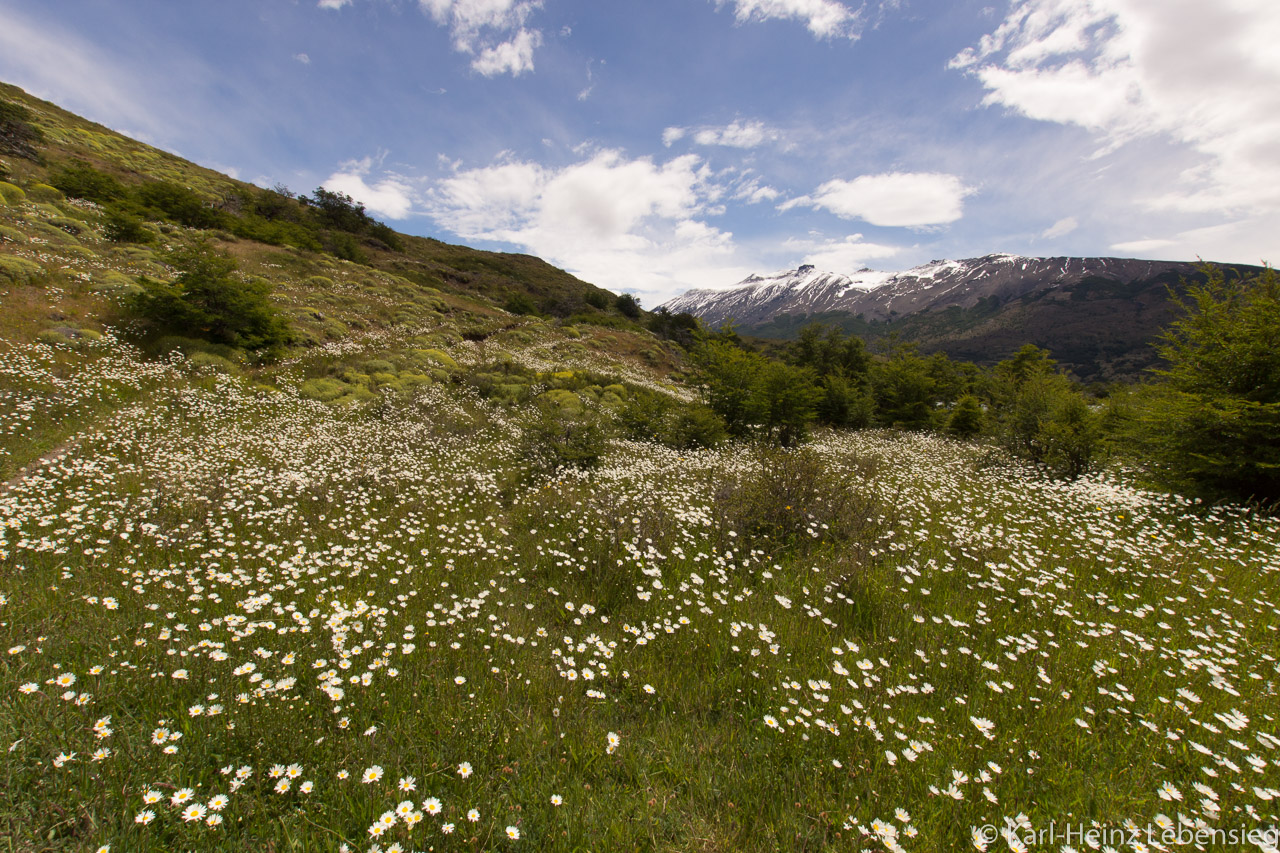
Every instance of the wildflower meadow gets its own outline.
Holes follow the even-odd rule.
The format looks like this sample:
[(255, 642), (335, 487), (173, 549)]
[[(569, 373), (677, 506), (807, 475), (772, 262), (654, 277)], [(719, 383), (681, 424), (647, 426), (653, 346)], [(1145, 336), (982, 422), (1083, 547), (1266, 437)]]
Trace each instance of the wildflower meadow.
[(530, 468), (524, 407), (482, 399), (464, 384), (436, 383), (359, 405), (333, 406), (299, 394), (302, 376), (283, 368), (271, 389), (181, 358), (148, 359), (111, 334), (75, 348), (7, 342), (0, 353), (0, 443), (15, 472), (0, 493), (0, 835), (12, 850), (211, 851), (612, 850), (1274, 850), (1280, 780), (1277, 519), (1143, 489), (1122, 469), (1062, 482), (977, 446), (926, 433), (825, 431), (800, 450), (763, 451), (744, 443), (692, 451), (612, 437), (594, 470)]

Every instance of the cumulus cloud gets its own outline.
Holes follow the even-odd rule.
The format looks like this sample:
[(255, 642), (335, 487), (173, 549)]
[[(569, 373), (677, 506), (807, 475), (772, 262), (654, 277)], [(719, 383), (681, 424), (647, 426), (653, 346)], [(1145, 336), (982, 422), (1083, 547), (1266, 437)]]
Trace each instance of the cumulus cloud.
[(1005, 20), (977, 44), (953, 58), (951, 65), (972, 75), (988, 90), (985, 101), (1039, 120), (1078, 125), (1094, 133), (1108, 150), (1138, 138), (1163, 139), (1188, 146), (1203, 157), (1203, 166), (1171, 174), (1168, 191), (1144, 199), (1150, 209), (1189, 212), (1280, 212), (1280, 81), (1280, 4), (1267, 0), (1024, 0), (1012, 3)]
[(963, 212), (963, 199), (972, 192), (957, 176), (940, 173), (893, 173), (866, 175), (848, 181), (839, 179), (826, 182), (812, 195), (793, 199), (778, 206), (781, 211), (803, 206), (826, 209), (844, 219), (860, 219), (874, 225), (917, 227), (945, 224), (960, 219)]
[(473, 69), (487, 77), (508, 73), (516, 76), (534, 69), (533, 56), (534, 51), (541, 43), (541, 36), (539, 32), (522, 29), (509, 41), (482, 50), (472, 63)]
[(684, 128), (674, 126), (665, 128), (662, 135), (662, 139), (664, 146), (669, 147), (674, 143), (685, 137), (687, 132)]
[(704, 221), (721, 189), (713, 183), (710, 171), (697, 155), (684, 155), (660, 164), (649, 158), (629, 159), (617, 150), (602, 150), (566, 167), (555, 168), (528, 161), (512, 160), (472, 169), (460, 169), (431, 188), (427, 202), (429, 213), (437, 222), (464, 239), (498, 241), (518, 245), (600, 286), (638, 293), (654, 304), (715, 272), (714, 282), (721, 283), (724, 265), (734, 250), (732, 235)]
[(366, 180), (373, 166), (372, 158), (345, 163), (323, 183), (327, 190), (346, 194), (364, 205), (374, 216), (394, 220), (403, 220), (411, 213), (414, 205), (413, 190), (408, 182), (394, 175), (387, 175), (370, 183)]
[(531, 14), (541, 6), (541, 0), (419, 0), (420, 7), (440, 25), (449, 27), (455, 50), (473, 56), (472, 68), (486, 77), (508, 72), (514, 76), (533, 70), (533, 52), (543, 41), (540, 31), (525, 28)]
[(353, 2), (353, 0), (318, 0), (318, 7), (324, 9), (337, 10)]
[(874, 259), (892, 257), (902, 250), (898, 247), (864, 242), (862, 234), (853, 234), (840, 239), (806, 239), (792, 238), (784, 241), (783, 247), (801, 255), (803, 264), (811, 264), (821, 270), (846, 274), (865, 268)]
[(813, 34), (819, 38), (844, 37), (855, 40), (860, 36), (862, 23), (860, 13), (835, 0), (715, 0), (717, 9), (732, 3), (736, 20), (740, 23), (775, 19), (801, 20)]
[(1064, 236), (1076, 230), (1079, 226), (1078, 220), (1074, 217), (1065, 217), (1057, 221), (1047, 229), (1041, 233), (1041, 237), (1047, 239), (1052, 239)]

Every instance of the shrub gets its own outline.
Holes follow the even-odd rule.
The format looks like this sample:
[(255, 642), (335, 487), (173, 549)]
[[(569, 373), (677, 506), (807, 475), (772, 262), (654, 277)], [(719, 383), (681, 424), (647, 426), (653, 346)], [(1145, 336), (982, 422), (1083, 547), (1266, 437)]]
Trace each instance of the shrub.
[(132, 299), (137, 312), (164, 330), (246, 349), (273, 352), (289, 342), (291, 335), (287, 324), (270, 303), (270, 284), (260, 279), (243, 281), (234, 276), (237, 266), (234, 260), (213, 250), (204, 242), (192, 248), (175, 252), (169, 261), (180, 273), (172, 283), (140, 278), (143, 293)]
[(128, 191), (115, 177), (100, 171), (81, 161), (77, 161), (65, 166), (50, 178), (49, 183), (70, 197), (84, 199), (102, 204), (125, 198)]
[(565, 468), (591, 469), (597, 466), (607, 447), (607, 434), (603, 420), (597, 412), (579, 407), (575, 410), (557, 405), (557, 400), (539, 399), (533, 411), (522, 424), (521, 458), (533, 472), (544, 474), (553, 474)]
[(31, 283), (44, 274), (44, 268), (39, 264), (29, 260), (9, 255), (0, 254), (0, 282), (7, 282), (19, 285)]
[(508, 297), (504, 305), (504, 309), (510, 313), (517, 315), (538, 315), (538, 309), (529, 297), (523, 293), (515, 293)]
[(13, 102), (0, 100), (0, 154), (7, 154), (38, 161), (40, 157), (34, 145), (44, 140), (43, 132), (37, 127), (30, 123), (31, 113), (25, 106)]
[(772, 552), (785, 547), (806, 550), (818, 544), (868, 544), (880, 531), (881, 503), (864, 484), (875, 472), (874, 464), (858, 462), (852, 471), (838, 471), (821, 456), (808, 448), (793, 449), (758, 447), (749, 471), (721, 482), (714, 488), (713, 507), (723, 535), (731, 531), (747, 539), (751, 546)]
[(0, 181), (0, 204), (11, 206), (18, 206), (26, 201), (26, 193), (19, 187), (8, 182)]
[(103, 234), (110, 242), (125, 243), (147, 243), (152, 241), (155, 235), (144, 226), (141, 219), (120, 208), (110, 208), (107, 213)]
[(660, 434), (660, 439), (663, 443), (678, 449), (710, 449), (722, 443), (728, 435), (724, 422), (708, 407), (698, 404), (688, 404), (676, 407), (669, 412), (664, 420)]

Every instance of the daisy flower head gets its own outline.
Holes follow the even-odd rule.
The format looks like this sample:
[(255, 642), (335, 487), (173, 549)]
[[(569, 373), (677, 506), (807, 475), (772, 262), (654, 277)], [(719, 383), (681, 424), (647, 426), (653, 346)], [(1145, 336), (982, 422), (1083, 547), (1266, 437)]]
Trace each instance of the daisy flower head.
[(467, 820), (474, 823), (480, 821), (480, 813), (477, 809), (473, 808), (466, 813)]
[(383, 768), (377, 764), (366, 769), (362, 775), (362, 783), (369, 784), (375, 782), (381, 779), (384, 774)]
[(194, 796), (194, 791), (190, 788), (183, 788), (174, 793), (171, 798), (171, 804), (177, 806), (189, 802)]
[(518, 840), (520, 837), (520, 833), (517, 827), (508, 825), (505, 830), (507, 837), (511, 840)]
[(401, 778), (398, 782), (398, 789), (405, 792), (412, 792), (416, 790), (416, 777), (411, 776)]
[(563, 802), (562, 797), (558, 794), (554, 794), (550, 796), (550, 801), (553, 806), (560, 806)]
[(155, 817), (155, 812), (151, 810), (142, 810), (135, 817), (135, 823), (146, 825), (152, 822)]
[(463, 762), (459, 763), (457, 770), (458, 775), (464, 779), (469, 777), (473, 771), (472, 765), (468, 762)]
[(191, 822), (203, 820), (206, 814), (206, 808), (201, 804), (197, 803), (193, 803), (184, 809), (181, 815), (183, 820), (187, 822)]
[(442, 809), (441, 801), (437, 798), (432, 797), (423, 802), (422, 807), (427, 813), (433, 816), (439, 814)]

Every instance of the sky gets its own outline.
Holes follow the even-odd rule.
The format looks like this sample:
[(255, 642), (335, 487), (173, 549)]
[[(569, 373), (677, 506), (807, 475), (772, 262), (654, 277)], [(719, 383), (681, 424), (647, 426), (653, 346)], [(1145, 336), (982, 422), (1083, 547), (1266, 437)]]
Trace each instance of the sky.
[(121, 132), (249, 182), (307, 193), (319, 186), (349, 194), (397, 230), (487, 249), (535, 254), (601, 287), (634, 294), (649, 308), (692, 287), (726, 288), (748, 276), (812, 264), (826, 271), (901, 270), (936, 259), (1008, 253), (1256, 263), (1280, 261), (1280, 8), (1276, 0), (365, 0), (44, 0), (0, 0), (0, 79)]

